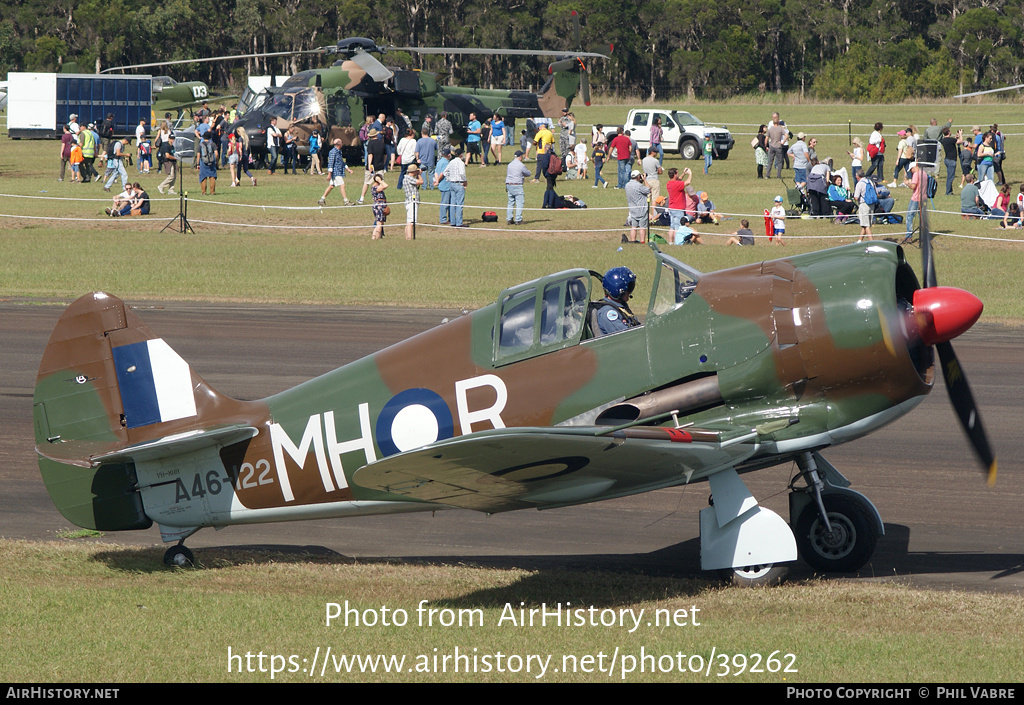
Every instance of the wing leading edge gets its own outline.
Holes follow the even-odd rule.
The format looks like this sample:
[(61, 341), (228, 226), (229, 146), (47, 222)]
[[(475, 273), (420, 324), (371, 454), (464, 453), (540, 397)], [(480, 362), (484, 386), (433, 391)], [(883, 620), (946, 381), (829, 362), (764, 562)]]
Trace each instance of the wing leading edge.
[(757, 452), (751, 435), (725, 440), (715, 431), (653, 427), (619, 429), (557, 428), (508, 428), (462, 436), (389, 457), (363, 467), (355, 472), (353, 480), (361, 486), (420, 500), (490, 513), (529, 508), (549, 508), (634, 494), (702, 479), (717, 471), (738, 464)]

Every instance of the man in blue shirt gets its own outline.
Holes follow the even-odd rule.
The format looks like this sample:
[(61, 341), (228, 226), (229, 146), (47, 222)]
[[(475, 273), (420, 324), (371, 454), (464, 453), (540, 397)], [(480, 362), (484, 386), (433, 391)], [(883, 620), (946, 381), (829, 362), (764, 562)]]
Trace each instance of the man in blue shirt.
[(335, 186), (340, 187), (345, 205), (351, 205), (345, 190), (344, 178), (346, 171), (351, 173), (351, 169), (347, 167), (342, 154), (342, 140), (338, 138), (333, 141), (333, 147), (328, 156), (328, 166), (327, 170), (328, 180), (328, 185), (323, 195), (318, 202), (319, 206), (324, 206), (328, 195)]
[(424, 126), (421, 131), (421, 138), (416, 141), (416, 152), (418, 161), (423, 173), (424, 188), (433, 189), (433, 180), (434, 172), (437, 160), (437, 142), (429, 136), (429, 128)]
[(474, 164), (474, 155), (479, 157), (481, 153), (481, 142), (482, 126), (474, 113), (470, 113), (467, 128), (467, 164)]

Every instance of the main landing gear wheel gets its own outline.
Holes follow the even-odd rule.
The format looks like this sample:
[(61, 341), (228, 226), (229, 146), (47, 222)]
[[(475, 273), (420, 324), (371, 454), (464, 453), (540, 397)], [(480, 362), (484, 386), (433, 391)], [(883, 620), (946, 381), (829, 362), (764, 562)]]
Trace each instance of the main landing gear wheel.
[(788, 572), (788, 567), (770, 564), (757, 565), (738, 568), (725, 569), (720, 571), (722, 579), (739, 587), (757, 587), (779, 584)]
[(813, 569), (823, 572), (852, 572), (858, 570), (872, 557), (877, 541), (877, 535), (866, 508), (856, 499), (842, 495), (825, 494), (822, 498), (832, 531), (826, 531), (815, 504), (806, 505), (797, 522), (795, 532), (799, 553)]
[(163, 560), (165, 565), (171, 567), (180, 567), (185, 568), (194, 567), (195, 563), (194, 555), (189, 549), (182, 544), (177, 544), (166, 551)]

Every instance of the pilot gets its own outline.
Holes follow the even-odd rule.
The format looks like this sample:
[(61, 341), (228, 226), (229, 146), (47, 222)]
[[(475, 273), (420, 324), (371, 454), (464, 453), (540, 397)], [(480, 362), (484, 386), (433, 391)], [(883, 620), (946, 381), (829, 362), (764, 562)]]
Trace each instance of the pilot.
[(628, 302), (635, 287), (636, 275), (626, 267), (616, 267), (611, 269), (604, 275), (602, 282), (606, 295), (596, 306), (597, 329), (594, 334), (601, 336), (619, 332), (630, 328), (639, 326), (640, 322), (630, 309)]

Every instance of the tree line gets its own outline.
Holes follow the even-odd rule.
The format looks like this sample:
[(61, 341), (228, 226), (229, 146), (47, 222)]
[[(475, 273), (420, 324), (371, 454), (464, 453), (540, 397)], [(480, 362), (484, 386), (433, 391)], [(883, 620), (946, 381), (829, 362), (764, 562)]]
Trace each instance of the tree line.
[[(0, 6), (0, 71), (56, 71), (73, 62), (84, 74), (119, 65), (244, 53), (303, 51), (333, 44), (342, 37), (362, 36), (395, 46), (457, 46), (570, 50), (575, 48), (570, 13), (577, 9), (583, 21), (582, 49), (609, 52), (610, 58), (591, 62), (591, 83), (597, 95), (660, 99), (681, 96), (712, 100), (751, 93), (795, 91), (810, 98), (867, 102), (946, 97), (962, 92), (1024, 83), (1024, 0), (715, 0), (592, 0), (585, 9), (573, 0), (445, 0), (223, 0), (217, 3), (184, 0), (10, 0)], [(384, 63), (437, 71), (448, 84), (534, 89), (543, 81), (550, 58), (479, 56), (428, 56), (398, 52), (386, 54)], [(148, 69), (152, 72), (237, 90), (247, 74), (289, 74), (331, 62), (324, 56), (300, 55)]]

